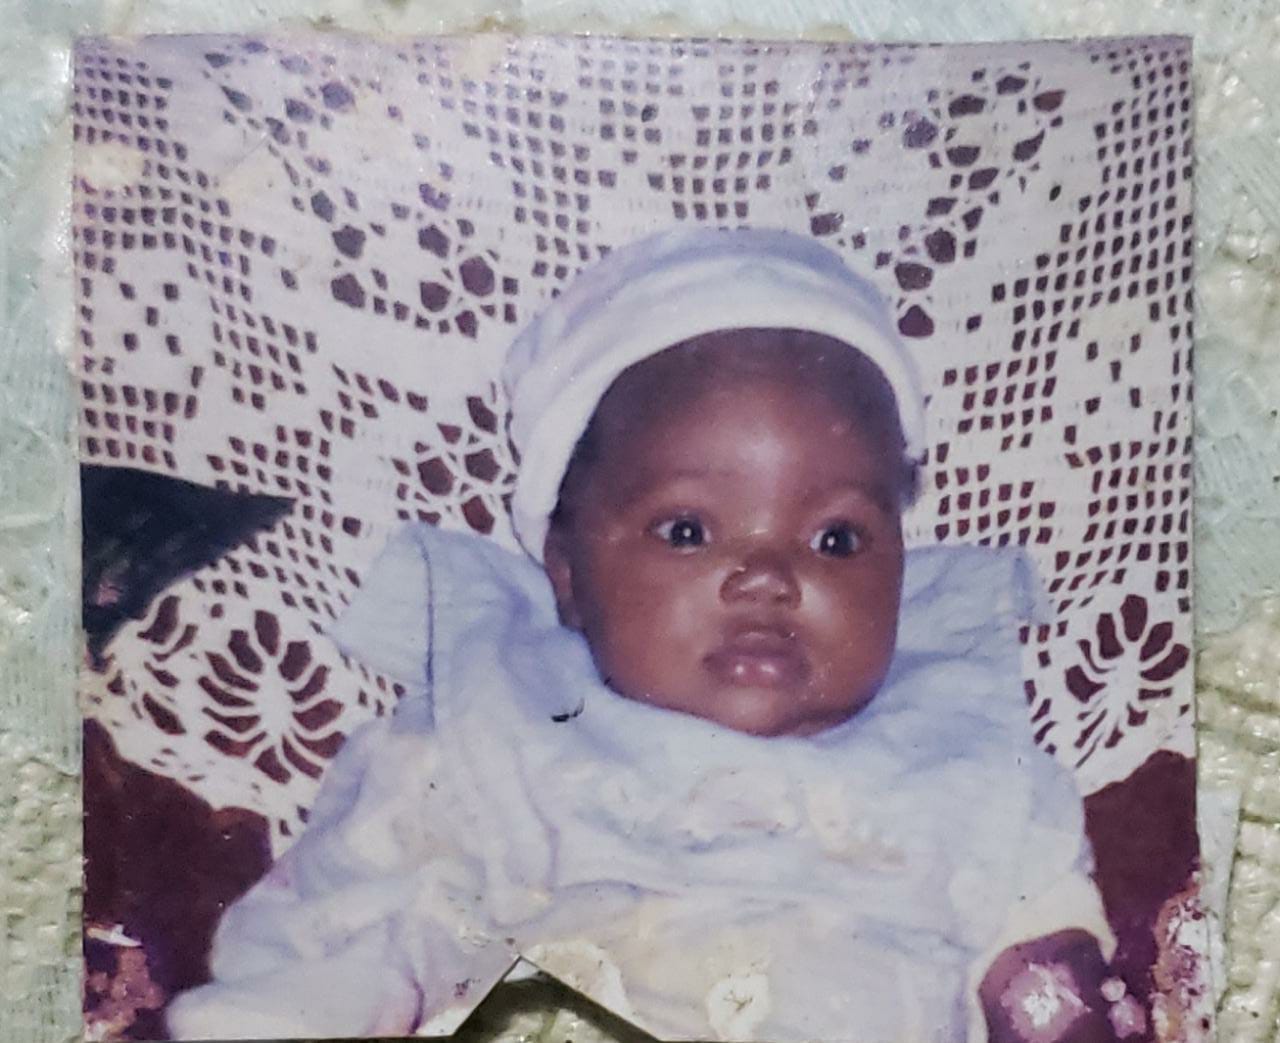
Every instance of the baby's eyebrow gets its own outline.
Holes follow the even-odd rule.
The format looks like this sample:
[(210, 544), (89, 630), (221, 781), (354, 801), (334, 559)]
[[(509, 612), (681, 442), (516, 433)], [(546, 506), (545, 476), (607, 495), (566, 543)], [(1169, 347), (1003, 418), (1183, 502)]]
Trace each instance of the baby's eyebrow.
[(748, 480), (742, 474), (731, 469), (708, 466), (704, 467), (689, 467), (657, 473), (642, 468), (630, 476), (621, 476), (619, 500), (628, 504), (662, 492), (668, 487), (687, 482), (700, 482), (712, 479), (742, 481)]
[[(830, 495), (852, 494), (867, 502), (873, 507), (887, 514), (895, 514), (898, 510), (898, 502), (891, 487), (886, 482), (867, 482), (852, 481), (841, 484), (833, 490), (829, 490)], [(815, 494), (816, 497), (824, 494)]]
[[(742, 485), (751, 485), (752, 477), (732, 468), (695, 465), (658, 473), (641, 469), (631, 476), (622, 476), (617, 501), (626, 508), (651, 497), (661, 495), (684, 483), (696, 483), (711, 480), (736, 482)], [(801, 495), (799, 499), (812, 502), (852, 495), (888, 516), (898, 513), (898, 503), (892, 488), (886, 482), (865, 482), (853, 480), (836, 485), (815, 489)]]

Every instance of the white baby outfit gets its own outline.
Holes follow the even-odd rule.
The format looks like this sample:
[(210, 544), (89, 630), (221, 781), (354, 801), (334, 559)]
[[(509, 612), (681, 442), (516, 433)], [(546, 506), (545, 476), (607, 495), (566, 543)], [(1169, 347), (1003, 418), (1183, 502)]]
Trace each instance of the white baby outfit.
[(1014, 941), (1076, 926), (1107, 936), (1093, 883), (1080, 801), (1069, 775), (1032, 744), (1021, 689), (1016, 623), (1032, 609), (1033, 577), (1021, 552), (967, 547), (930, 548), (909, 552), (897, 655), (885, 686), (866, 709), (846, 724), (810, 739), (758, 738), (621, 698), (600, 684), (583, 640), (558, 624), (549, 583), (537, 565), (478, 537), (421, 526), (406, 529), (386, 550), (335, 636), (344, 649), (411, 688), (397, 716), (357, 732), (332, 766), (306, 835), (223, 920), (213, 951), (214, 982), (175, 1003), (169, 1024), (182, 1037), (348, 1035), (406, 1032), (427, 1021), (447, 1032), (522, 953), (661, 1037), (924, 1043), (964, 1039), (977, 1014), (972, 986), (997, 950)]
[(566, 464), (602, 393), (630, 363), (697, 333), (750, 326), (810, 329), (855, 345), (879, 365), (894, 389), (908, 453), (918, 455), (925, 440), (918, 378), (875, 294), (826, 248), (784, 232), (677, 230), (619, 250), (580, 277), (516, 340), (507, 363), (512, 437), (523, 458), (511, 513), (526, 556), (476, 536), (413, 525), (390, 542), (332, 635), (342, 651), (406, 686), (398, 712), (355, 733), (330, 768), (304, 836), (222, 921), (212, 952), (213, 981), (171, 1004), (168, 1024), (178, 1038), (448, 1033), (521, 955), (661, 1038), (922, 1043), (985, 1038), (974, 988), (996, 953), (1014, 942), (1073, 927), (1108, 941), (1073, 779), (1030, 740), (1016, 627), (1033, 613), (1038, 590), (1029, 561), (1020, 550), (938, 546), (908, 552), (897, 651), (887, 680), (870, 704), (846, 724), (809, 738), (758, 738), (620, 697), (600, 682), (584, 639), (559, 625), (549, 580), (536, 562)]

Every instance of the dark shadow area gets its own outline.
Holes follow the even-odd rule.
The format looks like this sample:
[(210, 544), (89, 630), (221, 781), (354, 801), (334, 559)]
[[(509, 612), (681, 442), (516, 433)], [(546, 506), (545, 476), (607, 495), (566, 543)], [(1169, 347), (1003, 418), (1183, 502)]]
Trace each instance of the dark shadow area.
[(87, 1022), (112, 1030), (103, 1038), (142, 1040), (166, 1038), (161, 1013), (170, 996), (208, 980), (208, 956), (213, 933), (225, 908), (265, 874), (271, 863), (268, 824), (259, 814), (243, 809), (214, 810), (180, 784), (122, 760), (105, 730), (94, 721), (85, 723), (83, 749), (84, 837), (85, 1012)]
[(80, 466), (83, 528), (82, 557), (82, 621), (90, 661), (99, 666), (106, 646), (126, 620), (141, 618), (154, 598), (177, 579), (212, 562), (261, 531), (269, 528), (292, 509), (292, 499), (226, 491), (135, 469), (84, 465)]

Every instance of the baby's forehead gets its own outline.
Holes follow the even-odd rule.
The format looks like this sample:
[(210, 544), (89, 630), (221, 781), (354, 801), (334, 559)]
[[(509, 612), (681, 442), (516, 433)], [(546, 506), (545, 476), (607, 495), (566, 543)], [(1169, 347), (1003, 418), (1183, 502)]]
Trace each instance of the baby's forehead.
[(788, 330), (741, 330), (707, 334), (655, 353), (624, 371), (602, 396), (573, 454), (562, 483), (561, 502), (607, 487), (624, 500), (626, 491), (667, 482), (673, 472), (686, 477), (715, 471), (738, 482), (745, 469), (760, 468), (772, 475), (793, 470), (798, 478), (839, 472), (847, 484), (849, 468), (865, 472), (859, 479), (884, 492), (884, 500), (897, 502), (903, 439), (893, 388), (885, 374), (861, 351), (834, 338)]
[(793, 403), (808, 396), (847, 407), (856, 420), (871, 406), (886, 406), (896, 418), (896, 410), (886, 377), (869, 358), (853, 346), (828, 336), (795, 329), (750, 329), (713, 331), (658, 351), (628, 368), (614, 380), (597, 406), (597, 418), (608, 427), (619, 421), (628, 427), (704, 407), (707, 396), (739, 402), (743, 408), (751, 408), (751, 400), (770, 395), (776, 389), (794, 392), (786, 398)]
[(797, 330), (773, 329), (743, 329), (739, 330), (717, 330), (659, 350), (624, 370), (609, 388), (609, 393), (636, 388), (652, 389), (662, 384), (701, 393), (725, 384), (744, 383), (753, 380), (794, 380), (807, 375), (832, 377), (848, 367), (857, 350), (840, 340)]

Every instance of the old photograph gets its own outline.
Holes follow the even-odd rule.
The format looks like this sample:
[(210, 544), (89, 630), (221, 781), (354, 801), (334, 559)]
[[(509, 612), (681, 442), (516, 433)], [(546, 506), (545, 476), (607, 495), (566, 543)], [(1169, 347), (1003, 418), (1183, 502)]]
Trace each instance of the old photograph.
[(74, 212), (83, 519), (86, 1032), (100, 1040), (447, 1036), (510, 974), (547, 975), (657, 1039), (840, 1043), (1186, 1041), (1204, 1039), (1211, 1015), (1195, 819), (1191, 524), (1192, 264), (1190, 43), (1181, 37), (947, 46), (480, 35), (408, 39), (302, 34), (82, 40), (76, 51)]

